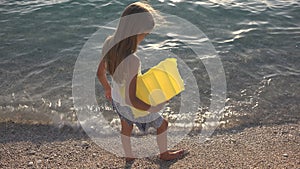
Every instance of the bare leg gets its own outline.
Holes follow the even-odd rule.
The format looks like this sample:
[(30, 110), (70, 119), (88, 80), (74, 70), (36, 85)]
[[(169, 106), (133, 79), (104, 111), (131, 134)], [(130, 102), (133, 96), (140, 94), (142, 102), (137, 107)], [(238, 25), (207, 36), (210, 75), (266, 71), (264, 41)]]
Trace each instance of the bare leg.
[(125, 155), (126, 159), (126, 161), (132, 161), (134, 158), (134, 156), (132, 152), (131, 142), (130, 137), (133, 129), (133, 125), (128, 125), (128, 124), (125, 120), (121, 120), (121, 139)]
[(168, 122), (164, 119), (161, 126), (158, 128), (157, 129), (157, 142), (159, 149), (160, 153), (163, 153), (167, 151), (167, 134)]
[(162, 124), (157, 130), (157, 143), (159, 148), (160, 154), (160, 158), (164, 160), (172, 160), (177, 158), (183, 154), (184, 152), (184, 150), (180, 150), (170, 151), (167, 150), (167, 134), (168, 122), (164, 119)]

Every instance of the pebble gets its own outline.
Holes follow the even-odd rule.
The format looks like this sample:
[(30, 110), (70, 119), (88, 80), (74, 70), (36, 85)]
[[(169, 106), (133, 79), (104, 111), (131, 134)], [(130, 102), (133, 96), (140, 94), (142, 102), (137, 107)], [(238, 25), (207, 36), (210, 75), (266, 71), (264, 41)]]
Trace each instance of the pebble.
[(211, 141), (213, 139), (211, 138), (205, 138), (206, 141)]
[(36, 151), (32, 150), (27, 153), (29, 155), (35, 155), (36, 153)]
[(234, 144), (238, 142), (234, 139), (230, 138), (229, 141), (229, 142)]
[(288, 154), (283, 154), (283, 157), (288, 157)]
[(99, 163), (96, 164), (96, 165), (98, 169), (101, 165)]
[(94, 153), (93, 152), (92, 157), (96, 157), (97, 155), (98, 154)]
[(37, 164), (43, 163), (42, 162), (42, 160), (37, 160)]
[(28, 166), (33, 166), (34, 163), (31, 161), (28, 163)]
[(86, 149), (90, 147), (88, 142), (86, 141), (82, 141), (81, 143), (81, 147)]

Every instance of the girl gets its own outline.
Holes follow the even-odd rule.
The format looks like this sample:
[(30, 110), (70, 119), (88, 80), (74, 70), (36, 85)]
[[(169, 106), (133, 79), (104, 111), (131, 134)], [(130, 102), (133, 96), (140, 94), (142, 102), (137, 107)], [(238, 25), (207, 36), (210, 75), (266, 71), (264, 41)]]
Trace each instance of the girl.
[[(121, 139), (127, 161), (131, 161), (134, 160), (134, 155), (132, 152), (130, 138), (134, 124), (142, 131), (146, 131), (150, 127), (156, 128), (157, 132), (157, 142), (160, 153), (160, 158), (164, 160), (170, 160), (175, 159), (183, 155), (184, 150), (167, 150), (167, 132), (168, 122), (160, 116), (157, 112), (163, 108), (164, 103), (154, 106), (149, 105), (140, 100), (136, 95), (136, 86), (137, 76), (140, 72), (140, 68), (141, 66), (139, 57), (135, 53), (138, 46), (145, 37), (154, 27), (154, 20), (152, 15), (156, 12), (150, 5), (140, 2), (136, 2), (126, 7), (123, 13), (116, 31), (113, 35), (107, 38), (103, 46), (102, 51), (103, 58), (100, 62), (97, 73), (98, 78), (105, 90), (105, 97), (111, 101), (115, 110), (118, 114), (121, 120)], [(142, 122), (134, 118), (132, 114), (132, 107), (139, 110), (150, 112), (150, 114), (142, 118), (146, 119), (149, 117), (155, 120)], [(106, 76), (106, 71), (112, 76), (112, 88), (110, 85)], [(158, 117), (153, 118), (153, 114)]]

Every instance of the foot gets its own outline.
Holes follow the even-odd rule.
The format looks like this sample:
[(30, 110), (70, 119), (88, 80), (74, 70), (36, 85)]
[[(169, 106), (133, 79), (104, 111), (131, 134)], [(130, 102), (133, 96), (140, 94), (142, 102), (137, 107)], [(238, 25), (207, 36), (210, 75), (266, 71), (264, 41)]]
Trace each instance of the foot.
[(177, 159), (183, 155), (184, 154), (184, 150), (169, 150), (161, 154), (160, 155), (160, 159), (168, 161), (166, 160), (172, 160)]

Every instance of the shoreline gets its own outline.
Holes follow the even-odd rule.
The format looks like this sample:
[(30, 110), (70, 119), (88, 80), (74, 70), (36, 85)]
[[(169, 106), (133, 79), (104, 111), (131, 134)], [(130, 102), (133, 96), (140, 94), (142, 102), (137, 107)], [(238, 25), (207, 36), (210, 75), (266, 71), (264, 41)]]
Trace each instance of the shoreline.
[(156, 157), (151, 157), (138, 159), (130, 164), (126, 164), (124, 159), (104, 150), (96, 144), (80, 129), (76, 130), (67, 126), (60, 128), (50, 125), (7, 122), (2, 122), (0, 125), (0, 168), (101, 168), (300, 168), (300, 123), (279, 124), (275, 125), (246, 127), (240, 130), (232, 130), (232, 132), (219, 130), (214, 134), (204, 143), (199, 143), (197, 136), (188, 136), (173, 148), (184, 148), (190, 152), (184, 158), (167, 162), (160, 160)]

